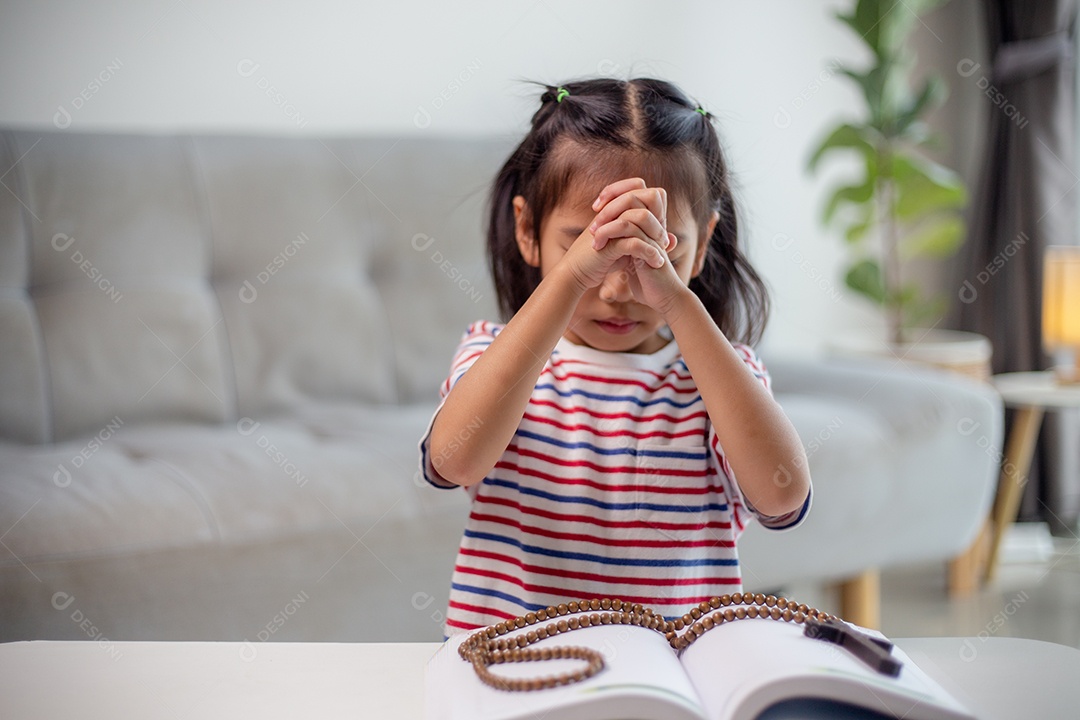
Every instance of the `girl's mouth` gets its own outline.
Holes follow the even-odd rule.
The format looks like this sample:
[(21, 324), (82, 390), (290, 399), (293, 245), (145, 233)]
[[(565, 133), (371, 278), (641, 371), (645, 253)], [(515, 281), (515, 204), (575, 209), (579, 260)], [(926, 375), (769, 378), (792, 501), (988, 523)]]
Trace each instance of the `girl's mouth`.
[(608, 333), (622, 335), (632, 332), (640, 323), (626, 318), (611, 318), (604, 320), (595, 320), (596, 324), (603, 330)]

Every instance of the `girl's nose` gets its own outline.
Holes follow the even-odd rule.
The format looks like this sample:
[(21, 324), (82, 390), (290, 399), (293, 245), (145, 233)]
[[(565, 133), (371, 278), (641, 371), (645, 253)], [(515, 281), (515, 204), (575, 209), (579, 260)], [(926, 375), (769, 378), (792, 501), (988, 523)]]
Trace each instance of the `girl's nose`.
[(626, 270), (618, 270), (608, 274), (604, 281), (599, 288), (599, 295), (602, 300), (610, 303), (623, 302), (627, 302), (633, 299), (628, 280), (628, 275)]

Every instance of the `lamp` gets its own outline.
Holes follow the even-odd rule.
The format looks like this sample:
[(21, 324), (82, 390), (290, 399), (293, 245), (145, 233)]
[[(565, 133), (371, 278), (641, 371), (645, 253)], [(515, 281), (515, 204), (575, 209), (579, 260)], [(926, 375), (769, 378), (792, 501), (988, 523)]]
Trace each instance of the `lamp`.
[(1046, 249), (1044, 261), (1042, 327), (1043, 346), (1048, 353), (1068, 349), (1073, 351), (1073, 366), (1055, 366), (1055, 377), (1059, 383), (1080, 383), (1080, 247), (1070, 246), (1051, 246)]

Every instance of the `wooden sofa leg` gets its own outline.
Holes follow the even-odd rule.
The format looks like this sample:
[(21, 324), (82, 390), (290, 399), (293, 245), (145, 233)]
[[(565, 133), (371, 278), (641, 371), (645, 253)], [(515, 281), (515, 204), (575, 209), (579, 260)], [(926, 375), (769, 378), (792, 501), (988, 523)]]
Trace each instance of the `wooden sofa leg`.
[(880, 576), (878, 570), (872, 569), (850, 579), (837, 583), (840, 599), (840, 616), (845, 620), (870, 629), (879, 629), (880, 623)]
[(989, 521), (985, 521), (977, 536), (970, 547), (961, 554), (948, 561), (947, 573), (948, 577), (948, 593), (950, 598), (955, 598), (967, 596), (980, 587), (992, 540), (991, 527)]

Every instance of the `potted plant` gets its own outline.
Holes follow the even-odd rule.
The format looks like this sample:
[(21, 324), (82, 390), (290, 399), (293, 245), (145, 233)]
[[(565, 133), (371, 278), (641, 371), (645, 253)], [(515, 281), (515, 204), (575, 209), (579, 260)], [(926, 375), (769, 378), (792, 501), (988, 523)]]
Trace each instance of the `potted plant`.
[[(921, 15), (946, 0), (908, 0), (898, 6), (894, 0), (856, 0), (850, 12), (840, 12), (835, 16), (857, 34), (871, 52), (870, 63), (863, 69), (841, 66), (840, 72), (859, 86), (863, 102), (861, 118), (846, 120), (830, 130), (809, 159), (808, 170), (816, 172), (823, 158), (842, 152), (858, 157), (859, 177), (834, 189), (825, 204), (823, 218), (825, 225), (838, 226), (849, 248), (852, 259), (844, 278), (846, 286), (882, 308), (890, 352), (909, 357), (913, 340), (937, 356), (940, 331), (934, 336), (911, 330), (940, 316), (945, 308), (945, 297), (929, 295), (909, 272), (909, 262), (916, 259), (944, 260), (956, 253), (966, 234), (962, 211), (968, 197), (959, 174), (932, 159), (928, 153), (937, 143), (924, 118), (945, 99), (945, 83), (933, 73), (916, 87), (913, 81), (914, 55), (907, 40)], [(958, 357), (961, 365), (986, 353), (981, 363), (988, 367), (988, 340), (974, 334), (978, 346)]]

